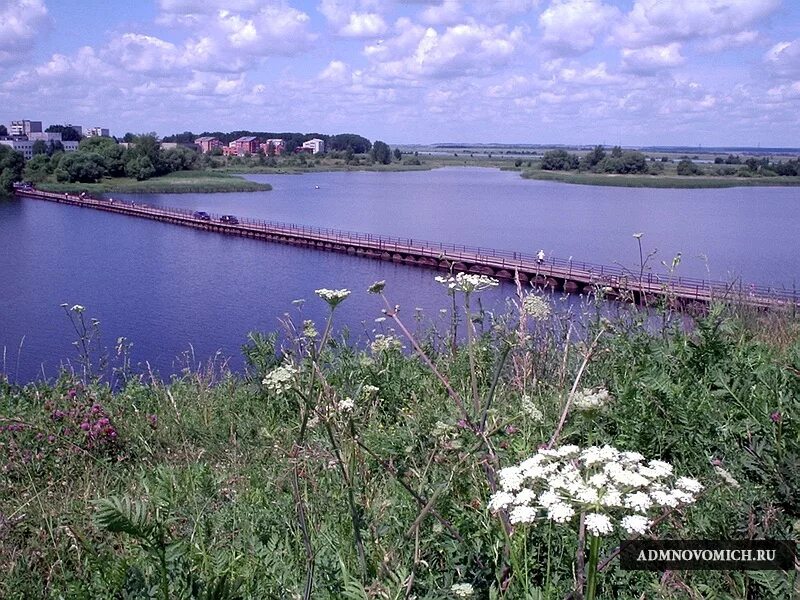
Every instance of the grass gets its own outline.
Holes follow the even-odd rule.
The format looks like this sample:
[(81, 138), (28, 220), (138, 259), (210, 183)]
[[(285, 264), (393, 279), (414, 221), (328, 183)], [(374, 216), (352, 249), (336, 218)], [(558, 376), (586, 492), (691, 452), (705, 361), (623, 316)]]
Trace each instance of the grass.
[[(287, 318), (285, 336), (252, 334), (244, 349), (249, 371), (240, 375), (214, 364), (163, 382), (129, 372), (125, 358), (105, 380), (93, 374), (92, 344), (78, 344), (86, 377), (65, 373), (55, 382), (15, 386), (0, 378), (0, 538), (1, 598), (134, 598), (453, 598), (453, 584), (471, 584), (477, 598), (562, 598), (586, 580), (575, 564), (584, 549), (576, 522), (510, 526), (486, 508), (500, 468), (520, 462), (543, 444), (607, 444), (671, 462), (679, 474), (699, 478), (707, 490), (695, 506), (669, 511), (667, 520), (655, 528), (660, 537), (727, 539), (758, 537), (798, 540), (800, 512), (800, 332), (797, 316), (716, 305), (687, 332), (681, 316), (658, 310), (662, 325), (655, 333), (644, 327), (651, 316), (631, 305), (608, 323), (588, 303), (584, 317), (526, 318), (513, 303), (506, 315), (488, 315), (458, 294), (459, 311), (440, 317), (436, 327), (406, 324), (394, 311), (390, 293), (375, 286), (377, 315), (384, 306), (387, 319), (365, 345), (334, 334), (335, 310), (326, 324)], [(665, 579), (658, 573), (620, 571), (613, 562), (597, 574), (599, 598), (683, 597), (787, 598), (798, 591), (796, 577), (786, 572), (673, 572)], [(570, 388), (607, 388), (615, 400), (595, 412), (567, 409)], [(620, 538), (617, 532), (599, 542), (599, 556), (608, 556)], [(454, 333), (471, 323), (465, 344), (453, 346)], [(736, 488), (719, 476), (719, 467), (738, 482)], [(80, 337), (93, 336), (92, 326), (77, 326)], [(81, 310), (71, 317), (79, 324), (90, 316)]]
[(47, 191), (76, 193), (85, 192), (89, 194), (122, 193), (205, 193), (266, 191), (272, 189), (271, 185), (253, 182), (224, 172), (205, 170), (207, 171), (181, 171), (142, 181), (129, 178), (105, 178), (96, 184), (50, 182), (37, 184), (38, 188)]
[(562, 172), (548, 171), (536, 169), (527, 169), (522, 172), (523, 178), (551, 181), (556, 181), (573, 184), (624, 187), (667, 188), (715, 188), (767, 186), (800, 186), (800, 177), (764, 177), (706, 176), (649, 175), (628, 175)]

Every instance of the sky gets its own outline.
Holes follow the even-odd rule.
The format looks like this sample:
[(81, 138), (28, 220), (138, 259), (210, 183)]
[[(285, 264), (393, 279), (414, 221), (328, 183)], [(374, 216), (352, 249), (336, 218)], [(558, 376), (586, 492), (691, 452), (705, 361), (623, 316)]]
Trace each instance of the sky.
[(800, 147), (800, 0), (0, 0), (0, 123), (20, 119), (108, 127), (113, 135), (154, 131), (161, 135), (185, 131), (239, 130), (355, 133), (396, 144), (449, 142), (490, 143)]

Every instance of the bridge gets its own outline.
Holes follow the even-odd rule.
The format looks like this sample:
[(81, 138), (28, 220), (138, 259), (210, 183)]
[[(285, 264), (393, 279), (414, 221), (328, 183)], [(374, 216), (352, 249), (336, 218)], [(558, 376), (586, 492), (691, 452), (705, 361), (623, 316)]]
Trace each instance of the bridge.
[(625, 268), (550, 257), (540, 260), (533, 254), (381, 235), (244, 218), (238, 218), (238, 223), (220, 222), (220, 215), (209, 215), (210, 219), (201, 219), (191, 210), (153, 206), (118, 200), (40, 191), (29, 187), (17, 187), (14, 192), (19, 196), (154, 220), (211, 232), (340, 252), (353, 255), (449, 271), (481, 274), (512, 281), (517, 278), (524, 283), (556, 291), (602, 295), (603, 297), (652, 305), (663, 299), (673, 307), (700, 310), (712, 300), (736, 301), (759, 307), (800, 306), (800, 290), (714, 281), (676, 276), (634, 272)]

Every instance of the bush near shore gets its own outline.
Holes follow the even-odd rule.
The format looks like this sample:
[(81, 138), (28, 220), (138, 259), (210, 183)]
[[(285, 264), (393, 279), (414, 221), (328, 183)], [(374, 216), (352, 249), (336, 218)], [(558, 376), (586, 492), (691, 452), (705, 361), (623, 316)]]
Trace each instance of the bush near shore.
[[(167, 382), (131, 373), (125, 341), (119, 342), (113, 379), (97, 377), (92, 341), (97, 325), (83, 306), (64, 307), (79, 333), (79, 368), (54, 382), (13, 385), (0, 376), (0, 595), (4, 598), (562, 598), (574, 591), (589, 598), (787, 598), (798, 592), (796, 572), (641, 572), (620, 570), (616, 560), (604, 561), (633, 527), (646, 537), (704, 539), (800, 538), (800, 325), (796, 315), (716, 305), (687, 328), (684, 316), (659, 310), (656, 328), (652, 312), (629, 307), (609, 321), (591, 304), (583, 316), (554, 310), (552, 298), (521, 290), (503, 315), (484, 312), (477, 301), (488, 277), (443, 277), (443, 304), (455, 307), (432, 320), (439, 327), (408, 323), (382, 282), (375, 283), (377, 324), (365, 345), (335, 332), (336, 308), (351, 293), (347, 290), (318, 290), (319, 299), (331, 307), (327, 324), (287, 317), (283, 336), (252, 334), (244, 348), (249, 368), (238, 375), (219, 365), (187, 371)], [(527, 479), (515, 465), (544, 451), (542, 461), (617, 460), (616, 471), (592, 484), (609, 492), (636, 484), (618, 475), (630, 466), (656, 459), (638, 477), (677, 485), (669, 496), (656, 486), (647, 498), (629, 490), (618, 505), (595, 498), (570, 498), (553, 478)], [(544, 507), (544, 497), (521, 497), (533, 485), (551, 485), (559, 500)]]

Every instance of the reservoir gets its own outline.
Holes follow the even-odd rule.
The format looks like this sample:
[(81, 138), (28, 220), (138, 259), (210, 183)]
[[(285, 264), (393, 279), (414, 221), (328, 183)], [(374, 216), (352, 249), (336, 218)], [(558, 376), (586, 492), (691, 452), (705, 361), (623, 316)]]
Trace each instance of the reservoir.
[[(414, 327), (446, 322), (447, 295), (430, 270), (344, 255), (219, 235), (156, 222), (32, 200), (0, 201), (0, 275), (4, 284), (0, 300), (0, 367), (12, 381), (23, 382), (56, 375), (59, 365), (75, 357), (75, 336), (61, 303), (85, 305), (86, 317), (100, 320), (101, 342), (112, 356), (116, 339), (122, 335), (133, 343), (133, 363), (148, 363), (164, 377), (217, 357), (240, 369), (242, 362), (240, 349), (250, 331), (277, 331), (286, 312), (298, 319), (324, 320), (327, 306), (313, 294), (316, 288), (348, 288), (354, 292), (337, 310), (337, 323), (347, 328), (352, 338), (365, 341), (390, 325), (380, 321), (382, 303), (365, 291), (373, 281), (386, 279), (389, 301), (401, 305), (401, 315)], [(257, 193), (112, 196), (140, 202), (269, 220), (534, 253), (541, 249), (548, 255), (639, 269), (639, 247), (632, 234), (641, 232), (644, 255), (657, 251), (648, 264), (658, 274), (680, 253), (679, 275), (788, 287), (800, 284), (800, 212), (795, 188), (655, 189), (582, 186), (520, 179), (518, 173), (476, 168), (454, 168), (417, 172), (351, 172), (247, 176), (273, 185), (273, 191)], [(500, 311), (514, 287), (506, 284), (484, 295), (485, 308)], [(424, 316), (418, 325), (414, 313)]]

